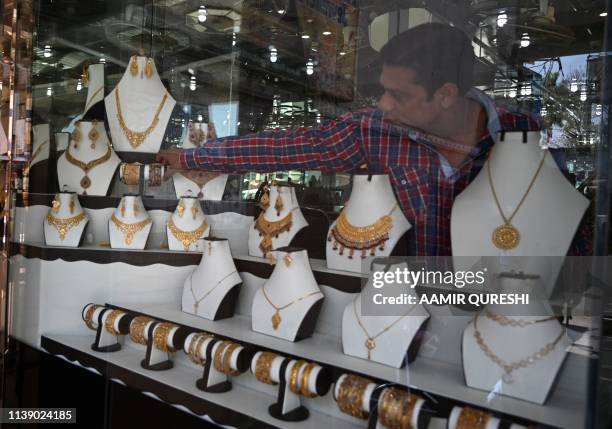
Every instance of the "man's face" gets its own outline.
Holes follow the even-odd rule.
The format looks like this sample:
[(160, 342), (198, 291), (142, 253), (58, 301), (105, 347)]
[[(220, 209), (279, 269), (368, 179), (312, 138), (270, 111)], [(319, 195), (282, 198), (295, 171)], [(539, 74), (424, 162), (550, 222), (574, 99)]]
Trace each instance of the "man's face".
[(401, 66), (383, 65), (380, 81), (384, 91), (378, 103), (379, 109), (384, 112), (385, 119), (397, 124), (418, 128), (424, 130), (429, 130), (443, 109), (438, 97), (434, 96), (430, 98), (425, 88), (416, 82), (416, 73), (413, 69)]

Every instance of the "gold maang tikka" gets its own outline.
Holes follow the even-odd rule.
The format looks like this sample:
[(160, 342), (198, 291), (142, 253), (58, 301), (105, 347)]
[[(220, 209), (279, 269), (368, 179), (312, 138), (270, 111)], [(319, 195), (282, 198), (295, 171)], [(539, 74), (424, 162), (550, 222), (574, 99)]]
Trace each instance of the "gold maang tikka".
[(99, 134), (97, 130), (97, 125), (98, 121), (94, 119), (91, 124), (91, 128), (88, 134), (88, 136), (91, 142), (90, 146), (91, 150), (95, 148), (95, 141), (99, 138)]
[(182, 217), (184, 213), (185, 209), (185, 206), (183, 200), (180, 200), (178, 205), (176, 209), (177, 213), (178, 213), (179, 217)]
[(136, 77), (138, 73), (139, 69), (138, 64), (138, 60), (136, 55), (135, 55), (131, 57), (130, 66), (130, 72), (133, 77)]
[(59, 200), (58, 196), (56, 195), (52, 202), (52, 211), (53, 213), (57, 213), (59, 210), (61, 206), (61, 202)]

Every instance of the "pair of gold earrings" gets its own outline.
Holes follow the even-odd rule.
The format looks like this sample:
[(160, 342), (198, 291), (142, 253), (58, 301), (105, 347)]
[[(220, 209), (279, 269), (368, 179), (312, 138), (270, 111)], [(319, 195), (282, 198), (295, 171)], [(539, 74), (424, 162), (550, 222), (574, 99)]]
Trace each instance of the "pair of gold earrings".
[[(52, 202), (52, 212), (54, 213), (58, 213), (60, 208), (61, 208), (61, 203), (58, 196), (57, 194)], [(73, 214), (76, 204), (76, 195), (74, 195), (70, 198), (69, 207), (70, 214)]]
[[(148, 57), (145, 59), (144, 74), (147, 78), (151, 78), (153, 75), (153, 62), (152, 58)], [(131, 57), (130, 66), (130, 72), (133, 77), (137, 76), (139, 72), (138, 57), (135, 55)], [(142, 78), (142, 73), (141, 76)]]
[[(177, 207), (177, 212), (179, 216), (180, 217), (184, 217), (183, 216), (186, 209), (183, 199), (182, 201), (181, 199)], [(191, 208), (191, 211), (193, 220), (195, 220), (198, 212), (198, 204), (194, 203)]]
[[(94, 150), (96, 141), (99, 137), (99, 132), (97, 131), (97, 127), (98, 121), (94, 119), (91, 123), (91, 128), (88, 134), (88, 137), (90, 141), (90, 148)], [(74, 148), (78, 150), (78, 143), (80, 142), (81, 138), (80, 122), (77, 122), (74, 130), (70, 138), (74, 141)]]
[[(133, 207), (133, 212), (135, 217), (138, 216), (139, 212), (140, 212), (140, 208), (137, 200), (134, 200)], [(126, 209), (125, 201), (122, 201), (122, 204), (120, 208), (121, 216), (124, 217), (125, 217)]]
[[(281, 188), (277, 188), (278, 192), (278, 195), (275, 202), (274, 207), (277, 212), (277, 216), (280, 216), (280, 212), (284, 209), (284, 203), (283, 199), (281, 195)], [(260, 206), (263, 210), (267, 210), (270, 205), (269, 190), (263, 194), (260, 200)]]
[[(266, 258), (270, 266), (271, 265), (275, 265), (276, 263), (276, 259), (272, 254), (272, 252), (268, 252), (266, 255)], [(293, 258), (288, 254), (286, 254), (283, 258), (286, 267), (290, 267), (291, 263), (293, 262)]]

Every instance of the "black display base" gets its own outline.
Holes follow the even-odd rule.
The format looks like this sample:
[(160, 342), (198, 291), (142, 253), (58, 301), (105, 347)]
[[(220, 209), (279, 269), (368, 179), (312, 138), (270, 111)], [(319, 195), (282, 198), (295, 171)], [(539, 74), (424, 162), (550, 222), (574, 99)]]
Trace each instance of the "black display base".
[(216, 313), (213, 319), (214, 321), (221, 320), (227, 318), (233, 317), (236, 305), (240, 292), (242, 281), (232, 287), (225, 296), (222, 301), (218, 308)]
[(105, 353), (115, 352), (121, 350), (121, 344), (118, 343), (106, 346), (101, 347), (96, 344), (98, 343), (94, 343), (90, 346), (93, 351)]
[(168, 370), (173, 368), (173, 363), (171, 360), (167, 360), (156, 364), (150, 365), (147, 360), (148, 359), (143, 359), (140, 364), (142, 368), (149, 370), (155, 371), (159, 371)]
[(305, 406), (300, 406), (289, 412), (285, 414), (282, 413), (282, 408), (281, 404), (277, 403), (270, 405), (268, 410), (270, 415), (278, 419), (283, 421), (294, 422), (303, 421), (309, 418), (309, 411)]
[(196, 380), (196, 386), (199, 390), (210, 393), (224, 393), (229, 391), (232, 389), (232, 385), (230, 381), (226, 381), (207, 387), (206, 384), (206, 380), (203, 378)]

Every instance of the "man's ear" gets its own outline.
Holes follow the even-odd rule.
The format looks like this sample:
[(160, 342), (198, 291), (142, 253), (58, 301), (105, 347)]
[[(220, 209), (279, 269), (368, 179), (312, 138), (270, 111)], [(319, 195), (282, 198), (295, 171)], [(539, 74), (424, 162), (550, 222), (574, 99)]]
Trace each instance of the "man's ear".
[(446, 83), (436, 90), (435, 95), (436, 99), (443, 108), (447, 109), (454, 105), (459, 95), (458, 87), (454, 84), (450, 83)]

